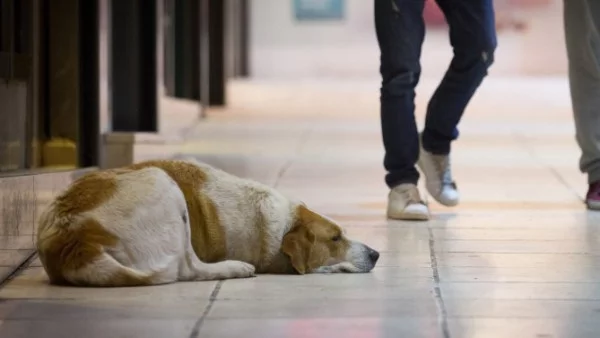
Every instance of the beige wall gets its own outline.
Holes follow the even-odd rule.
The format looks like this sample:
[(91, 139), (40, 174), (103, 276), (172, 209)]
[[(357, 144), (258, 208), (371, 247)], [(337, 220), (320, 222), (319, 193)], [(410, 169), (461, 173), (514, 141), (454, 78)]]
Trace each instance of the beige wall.
[[(292, 0), (252, 0), (251, 13), (251, 69), (254, 77), (261, 78), (362, 77), (378, 77), (378, 63), (379, 53), (375, 36), (373, 18), (373, 0), (346, 0), (346, 20), (339, 22), (294, 22)], [(564, 75), (566, 71), (566, 64), (562, 26), (561, 0), (553, 0), (552, 5), (542, 10), (519, 10), (513, 16), (527, 20), (529, 27), (524, 33), (506, 31), (499, 33), (499, 47), (492, 75)], [(424, 72), (423, 76), (438, 76), (443, 72), (451, 57), (451, 51), (445, 31), (429, 30), (425, 41), (422, 61)]]
[(520, 71), (528, 74), (543, 75), (566, 75), (567, 69), (567, 63), (564, 36), (562, 10), (562, 0), (553, 0), (551, 5), (548, 8), (534, 12), (528, 11), (521, 12), (520, 15), (525, 18), (530, 18), (530, 28), (525, 36), (520, 40), (521, 46), (521, 54)]

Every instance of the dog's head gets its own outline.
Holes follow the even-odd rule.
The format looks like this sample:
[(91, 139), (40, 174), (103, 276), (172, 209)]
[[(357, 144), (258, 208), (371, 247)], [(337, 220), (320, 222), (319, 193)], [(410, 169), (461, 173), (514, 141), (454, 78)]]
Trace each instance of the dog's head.
[(330, 220), (310, 210), (304, 206), (299, 206), (297, 209), (295, 222), (292, 229), (284, 236), (281, 251), (288, 256), (294, 269), (300, 274), (311, 273), (332, 273), (337, 272), (366, 273), (373, 269), (379, 257), (379, 253), (364, 244), (350, 240), (345, 235), (341, 227)]

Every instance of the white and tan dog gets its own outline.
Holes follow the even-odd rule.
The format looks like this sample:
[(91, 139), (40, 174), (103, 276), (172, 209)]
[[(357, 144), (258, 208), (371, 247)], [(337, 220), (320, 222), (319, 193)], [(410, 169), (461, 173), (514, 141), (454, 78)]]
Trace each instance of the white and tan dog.
[(45, 210), (40, 219), (37, 246), (40, 259), (52, 283), (88, 286), (137, 286), (169, 283), (177, 281), (209, 280), (250, 277), (257, 273), (300, 273), (369, 272), (376, 264), (379, 254), (365, 245), (346, 238), (341, 228), (330, 220), (310, 210), (301, 203), (293, 202), (272, 188), (253, 181), (239, 178), (207, 165), (193, 160), (166, 160), (144, 162), (121, 169), (95, 172), (78, 179)]

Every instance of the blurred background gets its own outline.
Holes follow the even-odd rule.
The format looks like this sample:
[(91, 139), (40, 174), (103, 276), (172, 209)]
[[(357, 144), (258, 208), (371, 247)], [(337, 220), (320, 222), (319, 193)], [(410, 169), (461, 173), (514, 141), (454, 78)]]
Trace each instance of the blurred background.
[[(311, 78), (318, 77), (341, 78), (373, 78), (378, 76), (379, 51), (374, 36), (373, 1), (350, 0), (340, 1), (288, 1), (254, 0), (250, 9), (250, 42), (252, 76), (256, 78)], [(496, 60), (492, 71), (494, 76), (565, 76), (566, 64), (562, 23), (562, 0), (495, 0), (499, 44)], [(424, 76), (440, 76), (446, 69), (451, 55), (446, 24), (442, 14), (434, 1), (426, 1), (424, 16), (428, 27), (422, 61)], [(297, 15), (303, 4), (307, 7), (312, 6), (329, 15), (325, 17)]]
[[(373, 1), (358, 0), (148, 0), (111, 1), (107, 0), (0, 0), (0, 172), (38, 168), (69, 168), (112, 165), (111, 150), (126, 147), (137, 137), (131, 133), (154, 133), (174, 137), (187, 126), (206, 116), (207, 106), (226, 106), (235, 81), (286, 81), (299, 83), (308, 80), (359, 81), (377, 86), (379, 53), (374, 34)], [(499, 47), (491, 73), (492, 77), (537, 76), (566, 77), (566, 67), (561, 14), (561, 0), (496, 0)], [(428, 26), (423, 52), (423, 78), (439, 78), (448, 65), (451, 55), (445, 21), (434, 1), (427, 1), (424, 15)]]

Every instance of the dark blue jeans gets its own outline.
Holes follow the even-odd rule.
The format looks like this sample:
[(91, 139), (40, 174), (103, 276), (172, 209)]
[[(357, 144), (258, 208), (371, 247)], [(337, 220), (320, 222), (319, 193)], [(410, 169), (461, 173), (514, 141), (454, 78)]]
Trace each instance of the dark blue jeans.
[[(423, 14), (425, 0), (375, 0), (375, 20), (377, 37), (381, 53), (380, 73), (382, 77), (381, 96), (381, 122), (385, 153), (384, 166), (387, 171), (386, 182), (390, 188), (403, 183), (417, 183), (419, 174), (415, 167), (419, 154), (419, 138), (414, 113), (415, 88), (419, 80), (421, 72), (420, 62), (421, 48), (425, 33)], [(486, 75), (488, 68), (493, 63), (493, 55), (497, 44), (496, 37), (494, 12), (492, 0), (436, 0), (447, 20), (450, 32), (450, 43), (453, 48), (454, 56), (444, 77), (428, 104), (425, 127), (423, 131), (423, 148), (435, 154), (449, 154), (451, 142), (459, 136), (457, 126), (468, 103)]]

